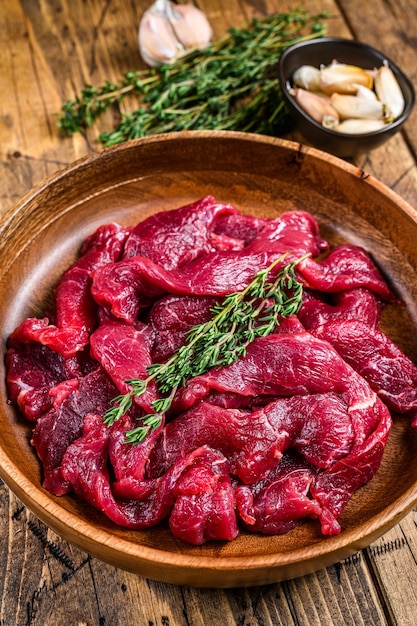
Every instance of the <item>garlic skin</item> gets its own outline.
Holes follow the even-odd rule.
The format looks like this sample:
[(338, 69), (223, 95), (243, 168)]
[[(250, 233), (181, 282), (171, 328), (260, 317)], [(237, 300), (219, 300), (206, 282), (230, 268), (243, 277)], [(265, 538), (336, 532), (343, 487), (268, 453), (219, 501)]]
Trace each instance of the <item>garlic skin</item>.
[(190, 4), (184, 5), (177, 5), (169, 0), (156, 0), (144, 14), (139, 25), (138, 38), (140, 54), (145, 62), (152, 67), (156, 67), (164, 63), (172, 63), (182, 54), (193, 48), (204, 48), (210, 43), (212, 36), (212, 29), (205, 15), (202, 11)]
[(328, 66), (322, 66), (320, 70), (320, 81), (321, 89), (326, 93), (331, 94), (335, 92), (343, 94), (355, 94), (357, 90), (356, 85), (363, 85), (371, 89), (373, 85), (373, 80), (371, 74), (362, 68), (346, 64), (335, 62)]
[(378, 69), (374, 80), (375, 86), (375, 91), (380, 101), (384, 103), (390, 113), (393, 120), (397, 119), (403, 111), (405, 106), (405, 101), (400, 87), (390, 67), (386, 63)]

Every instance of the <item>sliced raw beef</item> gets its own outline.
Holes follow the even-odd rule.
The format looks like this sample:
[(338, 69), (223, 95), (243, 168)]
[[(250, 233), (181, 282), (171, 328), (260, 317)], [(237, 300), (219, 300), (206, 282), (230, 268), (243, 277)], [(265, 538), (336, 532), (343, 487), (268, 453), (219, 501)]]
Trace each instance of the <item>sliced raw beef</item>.
[[(274, 247), (274, 242), (265, 241), (263, 251), (256, 249), (251, 252), (252, 243), (241, 251), (209, 253), (178, 270), (167, 271), (144, 257), (135, 257), (101, 267), (94, 273), (92, 293), (97, 303), (104, 307), (110, 314), (131, 323), (138, 318), (141, 308), (149, 304), (149, 298), (157, 298), (168, 293), (172, 294), (222, 297), (232, 292), (244, 289), (259, 271), (269, 266), (280, 254)], [(322, 263), (308, 258), (297, 265), (297, 272), (306, 287), (330, 293), (365, 287), (387, 301), (394, 301), (394, 296), (369, 256), (363, 250), (347, 246), (338, 246)], [(299, 260), (301, 251), (296, 249), (291, 251), (276, 269), (290, 261)]]
[(83, 253), (79, 260), (68, 270), (64, 274), (55, 289), (55, 323), (51, 324), (49, 318), (27, 318), (12, 334), (11, 339), (15, 338), (22, 342), (35, 341), (47, 346), (68, 358), (74, 355), (88, 344), (90, 333), (96, 323), (96, 305), (90, 293), (92, 272), (99, 267), (115, 261), (120, 257), (128, 231), (115, 224), (109, 224), (98, 229), (87, 241), (83, 249)]
[(302, 278), (304, 286), (308, 288), (326, 293), (334, 293), (360, 287), (365, 287), (388, 302), (398, 302), (368, 253), (360, 247), (345, 244), (337, 246), (332, 250), (326, 258), (321, 261), (316, 261), (312, 259), (307, 259), (297, 267)]
[(195, 462), (184, 472), (175, 486), (173, 492), (175, 500), (169, 519), (169, 526), (174, 536), (194, 545), (201, 545), (210, 540), (225, 540), (229, 541), (235, 539), (239, 533), (235, 503), (235, 493), (231, 484), (226, 460), (217, 452), (209, 450), (206, 454), (211, 454), (213, 458), (207, 460), (204, 456), (198, 456)]
[[(68, 446), (81, 435), (85, 416), (89, 413), (94, 411), (103, 414), (118, 391), (103, 370), (98, 370), (78, 380), (77, 384), (70, 394), (56, 394), (53, 408), (39, 418), (33, 431), (32, 442), (35, 447), (39, 457), (43, 461), (44, 475), (43, 486), (53, 494), (60, 495), (70, 491), (70, 484), (62, 477), (62, 458)], [(53, 388), (50, 393), (54, 393)]]
[(247, 529), (252, 532), (260, 532), (267, 535), (278, 535), (287, 533), (295, 527), (299, 521), (305, 518), (318, 518), (321, 513), (321, 506), (310, 496), (310, 490), (314, 484), (317, 473), (317, 469), (295, 454), (291, 452), (285, 454), (280, 463), (265, 479), (253, 485), (237, 487), (235, 493), (238, 512)]
[(397, 413), (410, 415), (413, 419), (412, 426), (417, 427), (417, 367), (389, 337), (381, 331), (371, 327), (358, 320), (340, 320), (326, 323), (314, 329), (314, 335), (331, 343), (343, 358), (349, 364), (366, 379), (371, 387), (381, 398), (388, 407)]
[[(109, 264), (98, 269), (94, 274), (91, 292), (97, 303), (103, 307), (110, 314), (131, 324), (138, 318), (140, 311), (154, 300), (166, 294), (222, 297), (245, 288), (259, 271), (269, 266), (277, 257), (276, 253), (262, 252), (248, 255), (244, 250), (240, 252), (223, 252), (211, 253), (197, 259), (180, 270), (167, 271), (144, 257), (133, 257), (114, 264)], [(282, 266), (291, 259), (289, 257), (282, 261)]]
[(112, 520), (121, 526), (137, 529), (149, 528), (165, 518), (174, 506), (170, 522), (171, 532), (190, 543), (201, 544), (211, 539), (228, 540), (234, 539), (238, 533), (237, 521), (234, 509), (234, 496), (229, 476), (227, 463), (220, 453), (205, 447), (196, 450), (169, 469), (167, 473), (158, 479), (145, 481), (149, 485), (141, 486), (139, 490), (143, 499), (122, 500), (115, 497), (112, 491), (108, 470), (108, 447), (109, 429), (103, 425), (100, 415), (88, 415), (85, 420), (82, 435), (68, 447), (63, 460), (62, 473), (77, 495), (105, 513)]
[(217, 216), (233, 214), (237, 213), (237, 209), (231, 205), (218, 202), (211, 196), (207, 196), (193, 203), (175, 210), (158, 212), (144, 220), (133, 228), (126, 242), (124, 252), (124, 258), (139, 256), (147, 257), (157, 264), (168, 270), (174, 269), (187, 264), (202, 254), (206, 254), (215, 250), (211, 237), (211, 232)]
[(229, 240), (240, 241), (245, 246), (260, 233), (262, 229), (268, 222), (268, 218), (259, 218), (249, 215), (242, 214), (239, 212), (233, 214), (217, 215), (213, 231), (211, 234), (212, 240), (225, 237)]
[(68, 379), (68, 372), (65, 359), (59, 354), (40, 344), (33, 342), (23, 344), (17, 341), (10, 341), (6, 356), (7, 382), (10, 400), (18, 405), (20, 409), (27, 419), (34, 421), (52, 407), (53, 402), (49, 392), (50, 388)]
[(173, 404), (173, 413), (178, 414), (183, 412), (201, 400), (212, 390), (236, 393), (247, 397), (304, 395), (329, 392), (346, 393), (356, 385), (361, 388), (364, 382), (342, 359), (338, 353), (328, 342), (315, 338), (308, 332), (293, 334), (276, 334), (256, 339), (247, 347), (246, 356), (226, 367), (213, 369), (205, 374), (189, 380), (184, 388), (179, 389)]
[[(147, 529), (165, 519), (175, 537), (197, 546), (213, 540), (233, 540), (239, 532), (239, 523), (252, 533), (279, 534), (290, 531), (302, 518), (318, 519), (324, 536), (341, 532), (340, 518), (354, 491), (370, 480), (379, 467), (391, 425), (390, 409), (410, 414), (417, 427), (417, 368), (378, 328), (383, 305), (398, 302), (370, 256), (362, 248), (341, 244), (327, 254), (328, 243), (321, 237), (316, 220), (305, 211), (289, 211), (276, 218), (254, 218), (208, 196), (192, 204), (150, 217), (135, 227), (124, 228), (113, 223), (99, 228), (83, 245), (80, 258), (65, 273), (55, 289), (55, 306), (41, 318), (28, 318), (9, 337), (6, 365), (10, 401), (17, 404), (33, 425), (32, 442), (44, 467), (43, 486), (56, 495), (72, 492), (93, 505), (115, 523), (133, 529)], [(269, 279), (290, 261), (297, 262), (296, 273), (304, 288), (301, 312), (279, 321), (271, 335), (257, 339), (247, 346), (245, 356), (225, 367), (218, 367), (188, 381), (176, 393), (171, 407), (157, 428), (136, 445), (126, 444), (126, 433), (140, 427), (145, 414), (153, 412), (158, 393), (154, 380), (143, 395), (136, 397), (129, 411), (108, 427), (102, 418), (117, 396), (130, 391), (129, 379), (147, 380), (150, 365), (167, 361), (186, 340), (189, 329), (210, 319), (214, 304), (249, 285), (257, 273), (279, 259)]]
[(284, 451), (291, 447), (297, 450), (308, 460), (318, 467), (325, 468), (349, 453), (354, 443), (354, 431), (347, 407), (339, 396), (329, 393), (276, 399), (265, 407), (252, 412), (223, 408), (203, 402), (169, 423), (154, 448), (149, 460), (149, 470), (154, 476), (163, 473), (173, 464), (196, 448), (205, 445), (220, 450), (229, 461), (231, 470), (244, 484), (255, 483), (264, 478), (279, 463)]
[[(147, 368), (152, 362), (150, 354), (153, 341), (153, 333), (149, 326), (139, 322), (135, 326), (126, 324), (116, 320), (105, 319), (101, 325), (91, 334), (90, 339), (91, 354), (100, 364), (114, 383), (121, 394), (128, 393), (131, 387), (125, 382), (134, 378), (147, 379)], [(134, 398), (137, 405), (142, 407), (145, 412), (152, 412), (152, 402), (158, 397), (154, 380), (148, 386), (144, 394)]]
[(380, 321), (381, 311), (383, 307), (382, 302), (376, 295), (367, 289), (363, 288), (358, 288), (334, 294), (328, 294), (328, 301), (324, 299), (321, 294), (313, 293), (309, 293), (305, 290), (303, 296), (303, 303), (298, 313), (298, 317), (304, 327), (308, 330), (315, 327), (332, 320), (338, 320), (347, 319), (360, 320), (370, 326), (374, 327), (378, 327)]
[(352, 495), (359, 488), (365, 484), (374, 476), (380, 465), (389, 434), (392, 422), (387, 408), (379, 401), (374, 406), (380, 412), (379, 419), (374, 430), (365, 441), (353, 449), (349, 455), (330, 468), (320, 473), (311, 489), (311, 494), (320, 504), (322, 511), (320, 515), (321, 530), (324, 535), (334, 535), (340, 533), (341, 527), (338, 520)]
[(303, 211), (292, 211), (284, 213), (278, 218), (269, 220), (255, 238), (248, 244), (247, 249), (253, 252), (264, 251), (265, 249), (274, 250), (279, 254), (291, 250), (296, 251), (300, 257), (307, 252), (314, 257), (328, 249), (329, 245), (320, 235), (318, 225), (316, 221), (311, 214)]
[(175, 264), (166, 262), (156, 263), (157, 254), (139, 255), (131, 256), (118, 263), (109, 264), (97, 270), (94, 275), (92, 293), (97, 303), (104, 307), (109, 314), (131, 323), (137, 319), (142, 309), (149, 305), (149, 299), (158, 298), (166, 293), (181, 295), (210, 296), (221, 297), (238, 290), (244, 289), (259, 271), (267, 267), (282, 254), (290, 252), (282, 264), (299, 259), (305, 253), (316, 255), (328, 245), (319, 235), (317, 222), (305, 212), (298, 211), (284, 214), (275, 220), (268, 221), (260, 233), (242, 250), (227, 249), (205, 254), (175, 269)]
[(152, 308), (148, 321), (154, 332), (155, 336), (155, 340), (152, 350), (152, 360), (157, 363), (165, 360), (169, 357), (186, 342), (188, 331), (194, 326), (209, 321), (212, 316), (211, 310), (218, 301), (216, 298), (208, 297), (182, 296), (167, 296), (159, 299)]

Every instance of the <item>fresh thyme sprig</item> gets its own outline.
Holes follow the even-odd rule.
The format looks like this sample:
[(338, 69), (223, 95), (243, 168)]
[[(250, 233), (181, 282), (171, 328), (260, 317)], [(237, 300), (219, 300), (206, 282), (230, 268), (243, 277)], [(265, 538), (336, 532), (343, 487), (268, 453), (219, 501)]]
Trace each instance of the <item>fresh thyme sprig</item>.
[(135, 93), (141, 98), (140, 108), (124, 114), (118, 127), (99, 135), (99, 140), (107, 147), (127, 140), (164, 132), (185, 130), (214, 129), (248, 131), (274, 135), (288, 130), (289, 118), (278, 82), (276, 67), (282, 52), (292, 44), (325, 35), (326, 30), (321, 20), (328, 15), (324, 12), (314, 17), (304, 11), (277, 14), (260, 19), (255, 19), (249, 24), (239, 28), (232, 28), (226, 35), (203, 50), (190, 52), (171, 64), (167, 64), (155, 69), (127, 72), (118, 83), (108, 81), (99, 88), (88, 84), (74, 100), (63, 104), (58, 126), (69, 135), (83, 130), (94, 123), (110, 106), (120, 104), (128, 94)]
[(290, 316), (298, 311), (302, 300), (302, 286), (295, 277), (295, 266), (309, 255), (306, 255), (281, 267), (271, 283), (266, 280), (276, 265), (283, 262), (288, 253), (278, 258), (268, 267), (259, 272), (244, 290), (227, 295), (222, 302), (215, 305), (212, 310), (212, 317), (209, 321), (192, 327), (188, 333), (187, 340), (165, 363), (152, 365), (147, 368), (148, 374), (147, 379), (132, 379), (125, 382), (132, 386), (129, 392), (114, 398), (112, 407), (104, 415), (104, 422), (109, 426), (119, 419), (132, 407), (133, 399), (145, 393), (151, 381), (155, 381), (162, 396), (153, 402), (152, 406), (155, 412), (140, 418), (140, 425), (126, 433), (125, 442), (135, 444), (144, 440), (149, 432), (161, 426), (163, 416), (169, 409), (176, 392), (189, 378), (201, 375), (213, 367), (229, 365), (245, 355), (248, 345), (257, 338), (269, 335), (279, 323), (280, 318)]

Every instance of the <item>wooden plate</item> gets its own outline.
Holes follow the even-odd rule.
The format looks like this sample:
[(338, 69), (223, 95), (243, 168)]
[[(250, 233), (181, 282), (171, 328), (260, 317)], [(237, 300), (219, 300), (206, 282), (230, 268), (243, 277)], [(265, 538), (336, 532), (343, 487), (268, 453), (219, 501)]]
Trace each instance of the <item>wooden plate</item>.
[[(308, 209), (319, 221), (323, 236), (333, 243), (346, 241), (366, 247), (408, 306), (384, 311), (384, 329), (417, 362), (417, 212), (384, 185), (357, 168), (325, 153), (283, 140), (244, 134), (212, 131), (174, 134), (134, 141), (85, 158), (45, 181), (8, 212), (0, 226), (0, 324), (3, 347), (10, 332), (27, 316), (40, 316), (51, 297), (51, 288), (78, 253), (82, 242), (98, 225), (110, 221), (132, 224), (159, 210), (177, 207), (210, 193), (219, 200), (231, 202), (244, 211), (263, 216), (275, 216), (288, 209)], [(355, 494), (341, 519), (343, 530), (339, 536), (323, 538), (316, 521), (307, 521), (285, 536), (268, 537), (244, 533), (231, 543), (213, 542), (197, 548), (175, 539), (164, 524), (142, 533), (118, 528), (99, 512), (71, 496), (54, 497), (41, 488), (41, 466), (29, 441), (31, 428), (7, 400), (2, 364), (0, 414), (0, 475), (21, 501), (58, 534), (100, 559), (147, 577), (172, 583), (206, 587), (235, 587), (270, 583), (304, 574), (329, 565), (365, 547), (399, 521), (417, 502), (417, 431), (410, 428), (408, 418), (395, 419), (382, 465), (374, 479)]]

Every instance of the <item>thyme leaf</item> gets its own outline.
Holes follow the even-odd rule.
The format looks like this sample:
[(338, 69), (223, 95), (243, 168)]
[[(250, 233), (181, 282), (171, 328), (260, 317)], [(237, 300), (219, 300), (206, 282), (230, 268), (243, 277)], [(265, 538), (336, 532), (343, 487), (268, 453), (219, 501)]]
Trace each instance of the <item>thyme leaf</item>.
[(314, 17), (302, 10), (255, 19), (243, 27), (229, 29), (227, 34), (203, 50), (192, 51), (182, 56), (173, 63), (147, 70), (126, 72), (118, 83), (107, 81), (100, 87), (86, 85), (74, 99), (63, 104), (58, 122), (59, 128), (68, 135), (81, 132), (93, 124), (111, 106), (118, 106), (127, 95), (134, 93), (141, 99), (138, 110), (124, 113), (118, 126), (100, 134), (98, 138), (104, 146), (111, 146), (127, 140), (170, 131), (211, 129), (234, 130), (275, 135), (287, 131), (290, 121), (276, 75), (276, 67), (282, 52), (292, 44), (325, 35), (326, 29), (321, 20), (327, 17), (326, 11)]
[(132, 407), (133, 399), (145, 393), (151, 381), (155, 381), (162, 397), (154, 401), (152, 405), (154, 412), (140, 418), (140, 425), (126, 433), (125, 443), (136, 444), (144, 440), (150, 431), (159, 427), (162, 423), (164, 414), (169, 410), (176, 392), (181, 387), (191, 378), (205, 373), (213, 367), (229, 365), (245, 355), (247, 347), (258, 337), (265, 337), (272, 333), (280, 320), (298, 312), (302, 301), (302, 287), (295, 275), (295, 266), (309, 255), (306, 255), (281, 267), (271, 281), (267, 278), (277, 265), (283, 262), (289, 253), (285, 253), (266, 268), (258, 272), (251, 282), (242, 290), (228, 295), (213, 307), (211, 320), (194, 326), (189, 330), (186, 341), (166, 362), (153, 364), (147, 368), (148, 375), (146, 379), (133, 379), (124, 381), (132, 387), (129, 392), (113, 399), (113, 405), (105, 414), (103, 420), (109, 426), (122, 417)]

